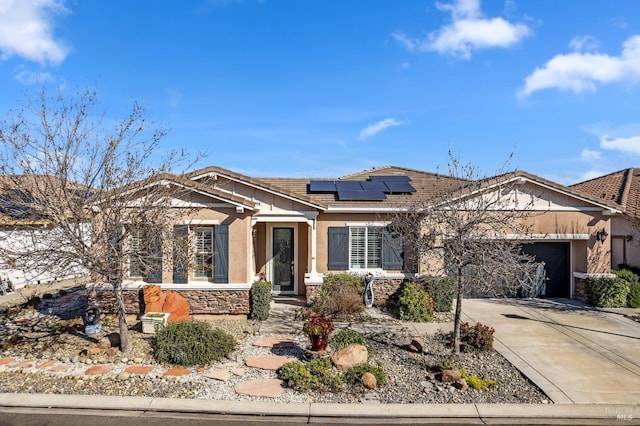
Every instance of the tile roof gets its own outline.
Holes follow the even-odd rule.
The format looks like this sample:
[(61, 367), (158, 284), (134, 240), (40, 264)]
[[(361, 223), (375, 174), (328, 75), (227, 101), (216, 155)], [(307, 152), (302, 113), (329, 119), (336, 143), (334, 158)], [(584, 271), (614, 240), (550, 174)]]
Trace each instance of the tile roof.
[[(314, 179), (308, 178), (257, 178), (262, 182), (267, 185), (286, 189), (289, 193), (307, 197), (315, 202), (328, 208), (341, 206), (356, 207), (406, 207), (424, 204), (448, 192), (461, 186), (465, 181), (461, 179), (454, 178), (449, 176), (394, 166), (387, 166), (370, 169), (342, 177)], [(308, 193), (308, 185), (311, 180), (361, 181), (366, 180), (372, 176), (409, 176), (411, 185), (417, 190), (412, 194), (390, 194), (385, 200), (377, 201), (337, 201), (335, 194)]]
[(640, 217), (640, 169), (634, 168), (629, 168), (614, 172), (610, 174), (575, 184), (568, 187), (574, 190), (589, 194), (593, 197), (615, 204), (619, 208), (627, 214), (636, 217)]

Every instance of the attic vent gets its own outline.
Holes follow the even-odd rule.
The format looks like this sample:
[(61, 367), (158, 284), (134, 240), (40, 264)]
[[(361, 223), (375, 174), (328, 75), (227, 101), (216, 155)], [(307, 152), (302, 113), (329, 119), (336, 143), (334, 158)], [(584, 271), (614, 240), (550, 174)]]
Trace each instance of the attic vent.
[(378, 201), (385, 200), (387, 194), (410, 194), (416, 191), (410, 184), (410, 178), (407, 176), (371, 176), (367, 181), (329, 181), (325, 180), (311, 181), (308, 190), (309, 193), (336, 193), (338, 200), (345, 201)]

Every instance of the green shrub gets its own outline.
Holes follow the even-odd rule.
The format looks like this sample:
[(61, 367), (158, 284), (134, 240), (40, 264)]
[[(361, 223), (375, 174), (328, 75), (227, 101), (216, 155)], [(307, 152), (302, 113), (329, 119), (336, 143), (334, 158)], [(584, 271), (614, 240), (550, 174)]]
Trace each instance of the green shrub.
[(311, 391), (309, 390), (322, 392), (336, 390), (340, 390), (342, 386), (342, 376), (333, 374), (332, 364), (329, 358), (316, 358), (305, 364), (298, 362), (298, 361), (286, 363), (278, 369), (278, 373), (281, 379), (287, 381), (288, 386), (293, 389), (300, 392)]
[(618, 278), (626, 280), (630, 284), (629, 292), (627, 296), (627, 306), (634, 308), (640, 307), (640, 283), (638, 275), (632, 271), (628, 269), (622, 269), (614, 271), (614, 272)]
[(327, 316), (337, 318), (346, 317), (358, 314), (363, 311), (364, 307), (363, 298), (364, 286), (363, 277), (354, 274), (344, 273), (331, 273), (324, 276), (323, 282), (320, 288), (319, 295), (314, 302), (312, 309), (321, 316)]
[(368, 372), (372, 374), (376, 377), (377, 385), (382, 386), (387, 383), (387, 376), (380, 364), (377, 367), (367, 363), (363, 363), (355, 366), (349, 369), (345, 374), (344, 380), (350, 384), (356, 384), (361, 383), (361, 379), (364, 374)]
[(221, 330), (212, 328), (210, 324), (204, 321), (193, 321), (179, 321), (170, 323), (163, 327), (158, 328), (155, 336), (156, 340), (155, 357), (157, 362), (189, 366), (207, 366), (213, 361), (219, 361), (232, 352), (235, 347), (235, 342), (232, 336)]
[(454, 297), (455, 297), (456, 283), (454, 279), (446, 276), (436, 276), (426, 275), (419, 278), (420, 283), (433, 300), (434, 304), (434, 308), (436, 312), (448, 312), (452, 310)]
[(439, 359), (435, 367), (435, 369), (440, 371), (457, 369), (456, 368), (456, 366), (454, 362), (449, 358), (446, 357)]
[[(467, 352), (489, 350), (493, 350), (493, 343), (495, 330), (491, 327), (482, 324), (478, 322), (475, 326), (471, 327), (467, 321), (460, 324), (460, 347), (463, 352)], [(454, 338), (454, 334), (452, 331), (449, 335), (450, 344), (453, 344)]]
[(336, 333), (331, 336), (329, 343), (332, 349), (336, 351), (344, 348), (352, 344), (360, 344), (366, 347), (369, 353), (371, 352), (371, 348), (366, 338), (360, 333), (354, 330), (350, 329), (342, 329)]
[(250, 318), (263, 321), (268, 319), (271, 300), (271, 291), (272, 287), (271, 282), (261, 280), (253, 283), (250, 292)]
[(594, 306), (610, 308), (615, 307), (622, 307), (627, 305), (627, 296), (629, 293), (630, 285), (625, 279), (617, 278), (588, 278), (586, 281), (586, 293), (588, 303)]
[(418, 284), (413, 282), (409, 282), (402, 289), (399, 296), (397, 306), (398, 318), (402, 320), (417, 322), (428, 322), (433, 318), (434, 308), (434, 303), (430, 295)]
[(468, 376), (466, 370), (461, 370), (461, 376), (467, 383), (471, 388), (484, 391), (491, 387), (497, 387), (499, 383), (495, 380), (491, 379), (484, 379), (480, 378), (476, 375)]

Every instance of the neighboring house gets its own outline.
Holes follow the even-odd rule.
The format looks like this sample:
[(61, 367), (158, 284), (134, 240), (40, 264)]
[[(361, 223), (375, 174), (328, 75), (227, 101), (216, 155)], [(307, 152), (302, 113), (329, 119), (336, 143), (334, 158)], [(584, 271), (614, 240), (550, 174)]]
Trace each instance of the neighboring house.
[(640, 169), (629, 168), (573, 185), (571, 189), (587, 194), (596, 199), (600, 199), (613, 204), (621, 211), (611, 217), (610, 235), (611, 243), (611, 267), (615, 269), (622, 265), (627, 265), (640, 268)]
[[(15, 290), (30, 284), (36, 285), (48, 282), (83, 275), (87, 272), (79, 266), (68, 267), (63, 270), (55, 267), (44, 268), (33, 261), (34, 245), (44, 250), (51, 244), (60, 244), (60, 237), (55, 235), (58, 222), (47, 211), (42, 194), (53, 195), (59, 192), (60, 185), (56, 179), (49, 176), (26, 177), (13, 175), (0, 177), (0, 279), (5, 282), (10, 280)], [(83, 190), (78, 186), (77, 190)]]
[[(124, 285), (126, 299), (132, 313), (139, 312), (140, 288), (146, 283), (157, 283), (188, 298), (193, 313), (248, 313), (249, 288), (260, 276), (271, 282), (274, 294), (306, 296), (308, 302), (316, 295), (325, 273), (345, 271), (357, 273), (372, 272), (376, 275), (376, 304), (384, 303), (405, 279), (416, 275), (437, 272), (405, 262), (401, 238), (390, 232), (388, 214), (419, 205), (425, 205), (459, 188), (465, 181), (442, 175), (398, 167), (389, 166), (364, 171), (340, 178), (255, 178), (217, 167), (207, 167), (169, 181), (190, 191), (171, 204), (176, 208), (189, 207), (192, 212), (175, 224), (174, 231), (191, 241), (194, 257), (188, 264), (163, 256), (164, 261), (153, 274), (142, 275), (135, 262), (126, 265), (128, 278)], [(582, 281), (588, 276), (607, 273), (611, 270), (610, 256), (612, 219), (623, 213), (619, 205), (576, 189), (566, 187), (524, 172), (515, 172), (490, 179), (481, 191), (495, 191), (498, 183), (513, 182), (519, 185), (504, 197), (513, 197), (515, 191), (531, 203), (530, 233), (526, 235), (507, 235), (503, 237), (522, 240), (526, 252), (545, 262), (548, 278), (546, 295), (553, 297), (582, 297)], [(133, 234), (129, 244), (144, 245)], [(156, 247), (161, 252), (172, 247)]]

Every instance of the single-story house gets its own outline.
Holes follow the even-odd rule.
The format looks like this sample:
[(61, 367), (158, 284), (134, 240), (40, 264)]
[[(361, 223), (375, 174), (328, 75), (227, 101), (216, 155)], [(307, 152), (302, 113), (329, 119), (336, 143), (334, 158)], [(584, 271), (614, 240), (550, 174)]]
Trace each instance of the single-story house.
[[(249, 290), (252, 283), (261, 277), (271, 282), (274, 294), (305, 296), (308, 302), (313, 299), (326, 273), (343, 271), (358, 273), (373, 272), (376, 276), (376, 303), (382, 303), (408, 278), (432, 272), (404, 261), (402, 249), (387, 228), (388, 214), (417, 205), (425, 205), (444, 194), (453, 193), (464, 181), (449, 176), (394, 166), (376, 168), (337, 178), (264, 178), (252, 177), (218, 167), (208, 167), (175, 178), (176, 183), (189, 190), (175, 205), (192, 207), (192, 213), (175, 224), (176, 232), (187, 235), (192, 242), (196, 260), (186, 267), (180, 262), (164, 261), (156, 273), (141, 276), (134, 264), (124, 266), (127, 276), (123, 288), (130, 312), (139, 312), (140, 288), (149, 282), (180, 293), (188, 299), (193, 313), (220, 313), (247, 314), (249, 309)], [(614, 200), (599, 197), (579, 186), (567, 187), (522, 171), (517, 171), (493, 179), (518, 183), (514, 189), (529, 198), (531, 232), (521, 237), (525, 251), (544, 261), (547, 271), (547, 297), (582, 298), (583, 280), (589, 276), (609, 273), (611, 269), (611, 247), (619, 242), (616, 221), (626, 213), (624, 207)], [(495, 190), (496, 186), (486, 185), (485, 191)], [(105, 304), (105, 294), (98, 297)]]
[(611, 267), (615, 269), (622, 265), (627, 265), (640, 268), (640, 169), (634, 168), (629, 168), (570, 186), (572, 190), (579, 191), (592, 197), (613, 204), (620, 212), (611, 217), (610, 233), (611, 243)]

